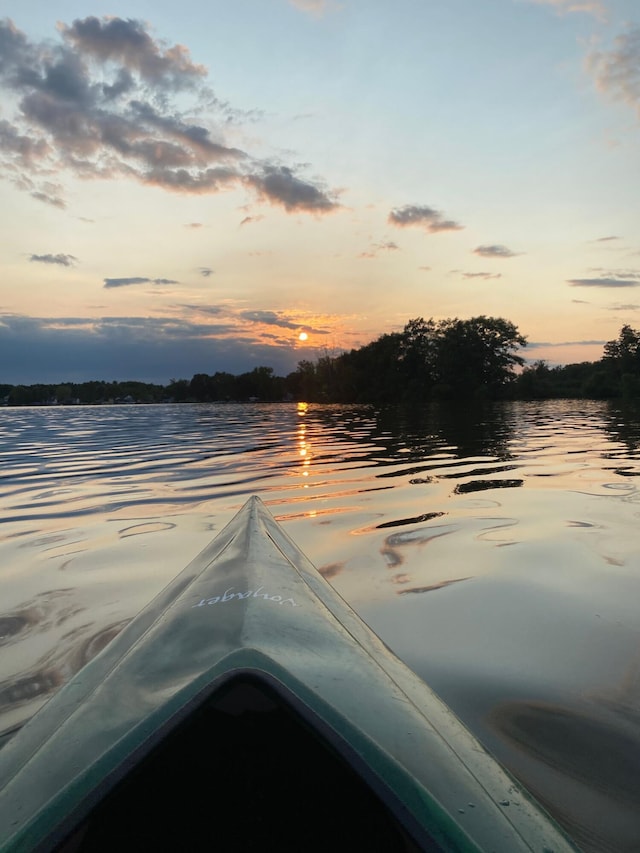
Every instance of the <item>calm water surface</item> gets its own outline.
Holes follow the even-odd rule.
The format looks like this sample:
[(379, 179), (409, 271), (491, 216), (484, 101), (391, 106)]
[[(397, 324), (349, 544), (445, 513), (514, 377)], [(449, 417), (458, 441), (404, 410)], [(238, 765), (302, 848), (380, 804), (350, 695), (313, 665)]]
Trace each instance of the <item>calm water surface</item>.
[(450, 704), (483, 742), (543, 801), (586, 851), (640, 851), (640, 418), (603, 403), (556, 401), (497, 405), (477, 410), (436, 407), (411, 414), (357, 407), (287, 405), (191, 405), (0, 409), (0, 734), (17, 728), (207, 544), (251, 494), (257, 493), (330, 582), (389, 645)]

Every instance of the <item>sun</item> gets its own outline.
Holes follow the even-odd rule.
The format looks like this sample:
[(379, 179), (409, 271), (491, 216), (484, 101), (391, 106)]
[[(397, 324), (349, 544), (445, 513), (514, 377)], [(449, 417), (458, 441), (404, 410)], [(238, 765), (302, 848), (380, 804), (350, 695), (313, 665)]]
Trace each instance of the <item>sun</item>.
[(305, 331), (301, 331), (298, 336), (299, 341), (305, 341), (308, 339), (308, 335)]

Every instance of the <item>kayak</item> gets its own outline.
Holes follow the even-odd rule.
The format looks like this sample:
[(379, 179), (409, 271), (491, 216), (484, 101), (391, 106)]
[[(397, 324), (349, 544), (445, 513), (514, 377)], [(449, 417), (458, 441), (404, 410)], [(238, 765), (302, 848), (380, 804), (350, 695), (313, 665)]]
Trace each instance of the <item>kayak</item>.
[(325, 580), (274, 519), (259, 498), (253, 496), (223, 530), (108, 646), (69, 681), (0, 751), (0, 851), (224, 850), (344, 850), (568, 853), (577, 849), (535, 801), (488, 753), (447, 706), (385, 646)]

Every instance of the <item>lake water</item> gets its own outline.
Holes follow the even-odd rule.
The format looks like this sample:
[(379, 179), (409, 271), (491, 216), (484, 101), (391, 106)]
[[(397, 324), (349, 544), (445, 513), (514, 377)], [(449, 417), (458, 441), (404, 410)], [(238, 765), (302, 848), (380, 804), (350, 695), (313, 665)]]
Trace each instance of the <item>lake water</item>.
[(498, 758), (531, 789), (586, 851), (639, 851), (640, 842), (640, 417), (603, 403), (584, 401), (497, 404), (477, 409), (435, 406), (413, 414), (356, 407), (293, 404), (124, 406), (0, 409), (0, 735), (18, 727), (208, 543), (251, 494), (257, 493), (329, 581), (395, 652), (436, 690)]

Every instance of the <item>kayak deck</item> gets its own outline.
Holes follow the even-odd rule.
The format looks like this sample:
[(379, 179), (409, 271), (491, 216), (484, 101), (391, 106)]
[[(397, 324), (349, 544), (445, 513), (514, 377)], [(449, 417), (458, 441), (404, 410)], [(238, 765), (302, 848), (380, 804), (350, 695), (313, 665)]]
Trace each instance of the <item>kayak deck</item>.
[[(209, 546), (88, 664), (0, 751), (0, 851), (93, 849), (122, 823), (135, 819), (138, 833), (154, 832), (159, 849), (171, 849), (161, 841), (190, 831), (194, 842), (177, 841), (172, 848), (199, 849), (197, 838), (213, 834), (223, 849), (254, 850), (243, 828), (264, 805), (255, 827), (276, 827), (276, 849), (321, 849), (300, 843), (301, 834), (320, 839), (320, 825), (326, 820), (334, 849), (375, 849), (565, 853), (576, 849), (526, 792), (506, 773), (432, 691), (390, 652), (338, 595), (280, 527), (257, 497), (253, 497)], [(394, 839), (386, 848), (374, 846), (388, 831)], [(367, 823), (371, 823), (371, 846), (362, 839)], [(341, 814), (337, 829), (331, 827), (332, 814)], [(110, 849), (128, 846), (113, 837)]]
[(239, 676), (213, 696), (151, 752), (138, 768), (118, 785), (60, 848), (61, 853), (105, 853), (120, 849), (155, 850), (222, 850), (234, 853), (263, 850), (293, 851), (360, 850), (384, 853), (412, 853), (420, 850), (390, 811), (343, 759), (325, 744), (277, 694), (255, 678)]

